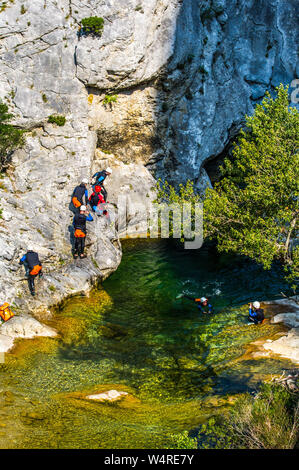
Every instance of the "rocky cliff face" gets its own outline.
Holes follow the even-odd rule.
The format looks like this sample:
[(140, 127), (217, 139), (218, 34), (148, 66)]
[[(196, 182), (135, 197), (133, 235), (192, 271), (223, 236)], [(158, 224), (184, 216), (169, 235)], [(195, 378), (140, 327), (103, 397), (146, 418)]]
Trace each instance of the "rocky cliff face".
[[(240, 127), (245, 114), (253, 111), (254, 104), (270, 89), (282, 82), (289, 83), (296, 76), (297, 44), (295, 0), (135, 0), (101, 1), (45, 0), (27, 1), (14, 0), (0, 3), (0, 97), (6, 101), (15, 115), (15, 123), (26, 130), (26, 146), (13, 155), (11, 168), (1, 181), (0, 198), (2, 210), (0, 249), (1, 300), (13, 301), (22, 309), (35, 310), (59, 301), (66, 295), (86, 290), (98, 275), (106, 276), (118, 266), (122, 254), (116, 236), (100, 219), (90, 225), (89, 260), (71, 263), (69, 237), (71, 218), (68, 206), (73, 188), (83, 176), (90, 177), (95, 169), (109, 165), (116, 169), (107, 187), (110, 201), (116, 203), (118, 194), (148, 196), (155, 182), (149, 171), (174, 180), (192, 178), (200, 185), (209, 183), (203, 164), (207, 159), (221, 154)], [(39, 286), (39, 299), (33, 302), (23, 294), (27, 288), (17, 261), (31, 241), (43, 259), (48, 274)], [(78, 36), (80, 19), (91, 16), (104, 17), (103, 37)], [(66, 116), (66, 124), (61, 127), (47, 122), (52, 113)], [(118, 95), (115, 103), (104, 105), (105, 95)], [(134, 209), (130, 209), (130, 218), (134, 221)]]

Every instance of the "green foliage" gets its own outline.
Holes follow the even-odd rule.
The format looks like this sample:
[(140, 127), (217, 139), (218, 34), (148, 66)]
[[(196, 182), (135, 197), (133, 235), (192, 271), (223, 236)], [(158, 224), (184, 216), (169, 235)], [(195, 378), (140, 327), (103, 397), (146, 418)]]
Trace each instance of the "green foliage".
[(4, 103), (0, 101), (0, 171), (6, 168), (10, 161), (13, 151), (20, 147), (24, 144), (23, 134), (25, 132), (8, 123), (13, 119), (13, 114), (8, 113), (8, 106)]
[(165, 447), (165, 449), (197, 449), (197, 440), (198, 439), (189, 437), (188, 433), (189, 432), (185, 431), (179, 434), (169, 435), (168, 437), (170, 442), (169, 442), (168, 446)]
[(298, 231), (298, 226), (299, 136), (299, 114), (297, 110), (289, 107), (288, 90), (281, 85), (277, 90), (277, 98), (273, 99), (268, 93), (262, 104), (256, 106), (254, 115), (246, 118), (246, 128), (242, 130), (234, 147), (232, 160), (226, 158), (222, 171), (223, 179), (212, 189), (206, 191), (204, 226), (206, 237), (217, 239), (219, 250), (225, 252), (236, 252), (250, 257), (263, 265), (265, 269), (269, 269), (274, 259), (282, 260), (288, 271), (289, 279), (295, 279), (298, 275), (298, 255), (292, 255), (290, 248), (291, 240), (295, 238)]
[(43, 93), (42, 95), (42, 99), (44, 103), (47, 103), (48, 102), (48, 98), (47, 98), (46, 94)]
[(59, 115), (50, 115), (48, 118), (48, 123), (56, 124), (56, 125), (60, 126), (64, 126), (66, 121), (66, 120), (65, 116)]
[[(186, 185), (179, 184), (179, 189), (177, 190), (166, 181), (163, 183), (160, 178), (157, 183), (157, 196), (154, 202), (158, 204), (174, 205), (178, 205), (180, 208), (182, 214), (183, 212), (183, 206), (187, 203), (191, 203), (191, 216), (192, 226), (194, 226), (195, 216), (195, 208), (198, 203), (202, 202), (200, 195), (195, 192), (194, 187), (194, 183), (191, 181), (187, 181)], [(185, 239), (183, 235), (183, 226), (180, 220), (174, 219), (173, 213), (170, 213), (170, 234), (173, 234), (173, 227), (178, 224), (181, 224), (181, 241), (184, 241)], [(180, 217), (179, 212), (176, 217)]]
[(107, 96), (106, 94), (103, 100), (103, 104), (105, 105), (109, 105), (112, 109), (112, 103), (116, 103), (118, 98), (118, 95), (111, 95), (107, 94)]
[(201, 425), (199, 432), (199, 448), (217, 448), (221, 449), (236, 448), (263, 449), (289, 449), (294, 448), (298, 439), (299, 412), (298, 399), (298, 395), (290, 392), (280, 385), (279, 384), (263, 384), (258, 394), (254, 397), (249, 394), (247, 394), (239, 398), (227, 415), (220, 416), (210, 419), (207, 424)]
[(91, 34), (96, 36), (101, 37), (103, 31), (104, 25), (104, 19), (100, 17), (91, 17), (82, 19), (81, 22), (80, 33), (85, 34)]

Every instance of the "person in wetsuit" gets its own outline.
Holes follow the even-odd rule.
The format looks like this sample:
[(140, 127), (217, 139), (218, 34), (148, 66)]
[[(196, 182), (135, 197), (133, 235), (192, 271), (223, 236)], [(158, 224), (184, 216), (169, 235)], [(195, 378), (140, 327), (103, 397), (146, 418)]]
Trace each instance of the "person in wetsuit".
[(29, 289), (32, 296), (35, 296), (35, 286), (34, 282), (37, 275), (42, 276), (42, 265), (40, 262), (38, 254), (32, 250), (30, 248), (25, 255), (20, 259), (19, 263), (20, 265), (24, 265), (26, 273), (28, 280)]
[[(80, 207), (85, 203), (86, 205), (88, 202), (88, 192), (87, 188), (88, 180), (84, 178), (81, 183), (81, 184), (76, 187), (73, 192), (72, 197), (72, 203), (75, 208), (77, 210), (72, 212), (79, 212)], [(82, 200), (85, 199), (85, 201)]]
[(249, 315), (248, 319), (251, 323), (252, 322), (257, 325), (262, 323), (265, 317), (264, 316), (264, 312), (262, 308), (260, 308), (260, 302), (256, 301), (254, 302), (249, 304)]
[(84, 254), (86, 234), (87, 232), (86, 225), (86, 221), (93, 221), (93, 217), (86, 211), (86, 206), (81, 205), (80, 209), (80, 213), (76, 214), (73, 220), (74, 234), (75, 239), (74, 250), (74, 258), (79, 258), (77, 257), (84, 258), (87, 256)]
[(100, 186), (101, 187), (101, 191), (103, 195), (105, 203), (106, 201), (107, 203), (107, 192), (103, 184), (107, 176), (111, 175), (112, 174), (112, 170), (109, 166), (106, 170), (100, 171), (95, 173), (92, 178), (96, 180), (95, 181), (92, 185), (94, 192), (96, 186)]
[(196, 302), (197, 306), (201, 313), (207, 314), (211, 314), (215, 312), (214, 311), (213, 306), (209, 303), (209, 299), (205, 297), (199, 298), (194, 298), (190, 296), (188, 296), (184, 294), (183, 297), (187, 298), (195, 302)]

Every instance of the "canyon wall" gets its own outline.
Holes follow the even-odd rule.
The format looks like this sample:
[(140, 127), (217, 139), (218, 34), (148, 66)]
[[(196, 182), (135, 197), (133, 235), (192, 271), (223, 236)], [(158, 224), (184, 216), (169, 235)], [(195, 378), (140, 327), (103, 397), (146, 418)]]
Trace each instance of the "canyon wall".
[[(256, 103), (270, 90), (281, 83), (288, 84), (298, 75), (297, 51), (298, 37), (296, 18), (297, 1), (267, 0), (82, 0), (12, 0), (0, 3), (0, 98), (8, 104), (15, 117), (14, 123), (25, 130), (26, 145), (13, 154), (11, 165), (0, 181), (0, 201), (2, 212), (0, 223), (0, 302), (8, 300), (21, 310), (37, 311), (62, 300), (65, 296), (87, 290), (99, 276), (105, 277), (117, 267), (121, 258), (121, 249), (115, 232), (101, 219), (89, 224), (88, 259), (72, 262), (70, 247), (70, 233), (73, 214), (68, 209), (73, 188), (84, 176), (90, 178), (95, 170), (111, 166), (114, 170), (107, 184), (110, 202), (116, 204), (119, 195), (140, 198), (151, 197), (156, 177), (165, 177), (175, 183), (192, 178), (200, 188), (210, 183), (204, 164), (224, 151), (240, 128), (246, 114), (251, 114)], [(26, 282), (17, 261), (30, 244), (41, 254), (46, 274), (38, 287), (38, 298), (28, 299)], [(80, 20), (92, 16), (104, 17), (104, 29), (101, 37), (79, 34)], [(60, 127), (48, 122), (49, 115), (64, 115), (67, 123)], [(105, 104), (106, 95), (117, 95), (115, 102)], [(131, 203), (130, 219), (134, 220), (134, 208)]]

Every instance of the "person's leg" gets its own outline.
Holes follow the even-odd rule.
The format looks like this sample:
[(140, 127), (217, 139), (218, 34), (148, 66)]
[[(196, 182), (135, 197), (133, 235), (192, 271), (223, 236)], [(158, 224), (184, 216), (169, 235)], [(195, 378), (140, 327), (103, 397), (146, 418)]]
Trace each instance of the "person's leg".
[(29, 275), (28, 279), (29, 289), (31, 293), (31, 295), (35, 296), (35, 291), (34, 280), (35, 276)]
[(80, 239), (77, 237), (75, 237), (74, 252), (74, 256), (78, 256), (79, 252), (79, 245)]
[(81, 237), (83, 238), (80, 238), (80, 257), (84, 257), (85, 240), (85, 237)]
[(102, 191), (101, 191), (103, 195), (105, 202), (107, 201), (107, 192), (103, 184), (102, 187)]

